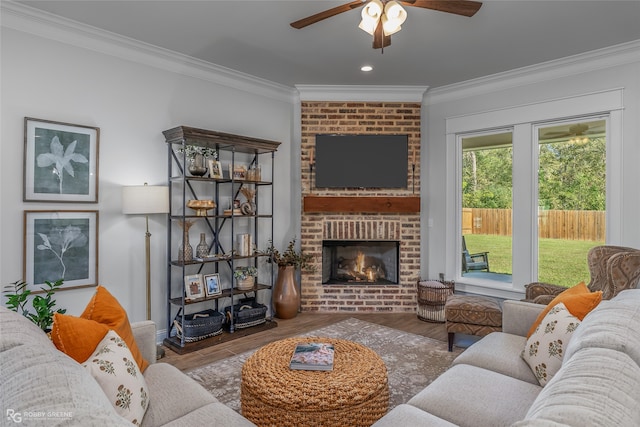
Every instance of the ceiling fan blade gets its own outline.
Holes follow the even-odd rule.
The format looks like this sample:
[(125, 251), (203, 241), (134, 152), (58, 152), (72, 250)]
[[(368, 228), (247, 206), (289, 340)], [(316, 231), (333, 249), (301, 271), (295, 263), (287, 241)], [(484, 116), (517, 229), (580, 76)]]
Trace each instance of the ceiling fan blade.
[(391, 36), (384, 35), (382, 22), (379, 21), (373, 36), (373, 49), (377, 49), (386, 47), (391, 44)]
[(405, 5), (429, 9), (470, 17), (474, 15), (479, 10), (482, 5), (482, 2), (466, 0), (408, 0), (399, 2)]
[(305, 18), (301, 19), (290, 24), (293, 28), (300, 29), (323, 20), (347, 11), (361, 7), (366, 3), (362, 0), (357, 0), (346, 4), (332, 8)]

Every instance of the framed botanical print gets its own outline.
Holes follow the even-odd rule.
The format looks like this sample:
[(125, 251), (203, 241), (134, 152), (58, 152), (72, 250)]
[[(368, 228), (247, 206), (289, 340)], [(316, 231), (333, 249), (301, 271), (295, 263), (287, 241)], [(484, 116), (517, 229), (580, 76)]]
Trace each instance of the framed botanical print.
[(98, 172), (99, 128), (31, 118), (25, 117), (23, 201), (94, 203), (98, 203)]
[(59, 290), (94, 286), (98, 285), (98, 211), (24, 211), (24, 243), (23, 270), (24, 280), (32, 287), (34, 292), (38, 291), (45, 281), (53, 282), (61, 278), (65, 282)]

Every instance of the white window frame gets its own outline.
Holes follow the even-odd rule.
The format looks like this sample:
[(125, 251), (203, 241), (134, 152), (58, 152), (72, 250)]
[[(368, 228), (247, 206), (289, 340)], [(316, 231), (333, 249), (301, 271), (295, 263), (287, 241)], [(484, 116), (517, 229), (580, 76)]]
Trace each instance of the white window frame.
[[(533, 179), (538, 163), (538, 141), (534, 131), (540, 124), (575, 119), (586, 116), (608, 117), (607, 140), (606, 227), (608, 244), (615, 244), (621, 241), (621, 229), (622, 139), (623, 88), (604, 91), (489, 111), (446, 119), (447, 166), (446, 185), (446, 203), (447, 217), (456, 219), (447, 222), (445, 234), (448, 242), (456, 242), (446, 254), (446, 277), (454, 278), (457, 290), (506, 298), (521, 298), (524, 294), (524, 285), (533, 281), (537, 274), (537, 179)], [(513, 253), (513, 268), (512, 283), (461, 276), (461, 255), (462, 199), (461, 194), (462, 138), (475, 134), (499, 132), (511, 128), (513, 135)]]

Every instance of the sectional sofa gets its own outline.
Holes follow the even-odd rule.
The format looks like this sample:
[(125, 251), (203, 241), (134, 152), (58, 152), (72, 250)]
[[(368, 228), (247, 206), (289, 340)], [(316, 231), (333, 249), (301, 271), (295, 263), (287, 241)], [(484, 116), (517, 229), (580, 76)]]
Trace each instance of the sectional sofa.
[(492, 333), (472, 345), (455, 360), (451, 368), (406, 403), (396, 407), (377, 422), (374, 427), (419, 426), (468, 426), (472, 427), (523, 426), (597, 426), (640, 427), (640, 289), (625, 290), (611, 300), (602, 302), (584, 318), (570, 338), (559, 370), (545, 386), (541, 386), (529, 365), (521, 357), (529, 328), (545, 306), (521, 301), (505, 301), (503, 309), (503, 331)]
[[(0, 425), (53, 426), (132, 426), (129, 422), (117, 414), (101, 388), (89, 372), (78, 363), (57, 349), (40, 329), (24, 317), (0, 306), (0, 406), (5, 421)], [(161, 426), (183, 427), (203, 426), (239, 427), (255, 425), (218, 401), (208, 392), (193, 380), (171, 365), (164, 363), (154, 363), (156, 358), (155, 325), (150, 320), (131, 324), (135, 339), (143, 356), (150, 364), (143, 373), (148, 388), (149, 404), (140, 426)]]

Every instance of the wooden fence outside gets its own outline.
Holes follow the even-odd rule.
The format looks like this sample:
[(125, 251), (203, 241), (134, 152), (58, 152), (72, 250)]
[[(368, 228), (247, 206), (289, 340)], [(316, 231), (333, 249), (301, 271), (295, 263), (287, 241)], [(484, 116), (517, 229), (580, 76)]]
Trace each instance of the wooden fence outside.
[[(576, 240), (605, 241), (605, 211), (551, 210), (540, 210), (538, 216), (538, 234), (540, 238)], [(463, 234), (512, 235), (512, 209), (489, 209), (463, 208)]]

